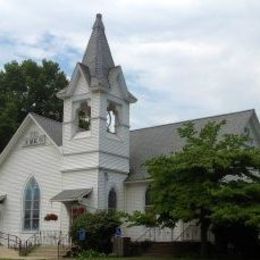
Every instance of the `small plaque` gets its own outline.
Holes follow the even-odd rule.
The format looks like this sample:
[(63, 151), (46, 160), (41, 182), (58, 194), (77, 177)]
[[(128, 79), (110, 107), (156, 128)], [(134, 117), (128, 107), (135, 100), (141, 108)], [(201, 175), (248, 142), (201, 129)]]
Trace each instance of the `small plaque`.
[(46, 143), (46, 135), (42, 134), (40, 134), (36, 131), (32, 131), (29, 136), (25, 138), (24, 146), (30, 146), (44, 144)]

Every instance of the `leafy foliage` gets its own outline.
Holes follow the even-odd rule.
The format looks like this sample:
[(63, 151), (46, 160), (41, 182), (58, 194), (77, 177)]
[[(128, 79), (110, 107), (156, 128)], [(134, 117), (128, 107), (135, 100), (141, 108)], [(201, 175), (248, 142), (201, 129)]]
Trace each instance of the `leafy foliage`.
[[(115, 229), (121, 225), (121, 214), (113, 211), (106, 212), (104, 211), (99, 211), (95, 213), (87, 213), (80, 216), (76, 219), (71, 228), (71, 233), (74, 243), (78, 244), (82, 249), (87, 250), (91, 249), (99, 252), (110, 253), (112, 249), (112, 245), (111, 240), (112, 237), (115, 233)], [(87, 237), (85, 241), (78, 241), (78, 231), (83, 227), (86, 231)]]
[(89, 250), (85, 250), (80, 253), (77, 258), (79, 260), (84, 260), (90, 258), (104, 258), (107, 256), (103, 253), (100, 253), (91, 249)]
[(143, 213), (139, 211), (134, 211), (133, 214), (129, 214), (127, 217), (127, 222), (131, 223), (128, 225), (129, 227), (143, 225), (147, 227), (154, 227), (158, 226), (158, 222), (156, 216), (153, 211), (148, 211), (150, 212)]
[(258, 227), (260, 223), (260, 183), (248, 183), (239, 181), (237, 182), (232, 182), (226, 185), (221, 186), (218, 190), (213, 192), (213, 196), (215, 197), (215, 205), (213, 208), (212, 216), (212, 220), (215, 224), (228, 226), (232, 226), (233, 223), (242, 224), (246, 226), (253, 227)]
[(29, 112), (34, 112), (44, 116), (58, 120), (62, 120), (62, 101), (56, 97), (56, 93), (68, 84), (65, 74), (60, 69), (58, 64), (51, 61), (43, 60), (41, 64), (38, 64), (31, 60), (26, 60), (19, 64), (19, 63), (15, 61), (5, 64), (3, 69), (0, 73), (0, 152), (5, 146), (27, 114)]
[(200, 225), (201, 231), (201, 239), (204, 246), (207, 240), (207, 232), (210, 224), (219, 223), (235, 223), (239, 222), (245, 225), (252, 225), (256, 227), (260, 225), (259, 206), (260, 185), (258, 172), (260, 165), (260, 150), (256, 148), (249, 146), (249, 137), (245, 135), (225, 134), (220, 135), (223, 125), (226, 123), (223, 121), (219, 123), (213, 122), (208, 123), (198, 132), (192, 123), (188, 123), (179, 129), (179, 135), (187, 141), (182, 151), (169, 155), (162, 156), (153, 159), (147, 162), (148, 170), (153, 180), (152, 185), (152, 192), (155, 211), (159, 216), (159, 220), (167, 225), (174, 223), (179, 220), (187, 221), (197, 220)]

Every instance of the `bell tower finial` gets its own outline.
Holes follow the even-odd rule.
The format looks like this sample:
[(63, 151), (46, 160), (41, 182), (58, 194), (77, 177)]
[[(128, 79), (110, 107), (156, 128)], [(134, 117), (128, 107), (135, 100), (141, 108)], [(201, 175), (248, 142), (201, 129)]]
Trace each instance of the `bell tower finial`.
[(96, 19), (92, 28), (92, 33), (85, 52), (82, 63), (88, 67), (90, 72), (91, 78), (92, 79), (98, 80), (99, 82), (103, 82), (108, 83), (108, 73), (111, 68), (115, 67), (114, 63), (109, 46), (105, 33), (104, 26), (102, 20), (102, 16), (99, 12), (96, 16)]
[(101, 29), (104, 30), (104, 26), (102, 20), (102, 14), (98, 13), (97, 15), (96, 13), (96, 19), (94, 24), (92, 28), (93, 28), (93, 30), (97, 29)]

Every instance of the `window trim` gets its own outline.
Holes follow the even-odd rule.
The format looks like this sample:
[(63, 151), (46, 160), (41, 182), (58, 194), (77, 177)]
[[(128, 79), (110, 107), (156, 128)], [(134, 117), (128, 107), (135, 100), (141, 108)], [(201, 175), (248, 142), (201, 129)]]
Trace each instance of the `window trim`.
[[(40, 187), (38, 183), (35, 178), (35, 177), (32, 176), (26, 183), (23, 194), (23, 212), (22, 225), (22, 229), (24, 233), (34, 233), (39, 231), (40, 229), (41, 209), (41, 192)], [(35, 198), (35, 194), (34, 191), (31, 190), (30, 192), (34, 192), (29, 195), (31, 196), (31, 200), (26, 200), (26, 196), (27, 190), (28, 188), (32, 189), (32, 187), (34, 187), (37, 186), (37, 189), (39, 193), (39, 197), (37, 201)], [(26, 211), (30, 211), (30, 219), (29, 217), (30, 224), (30, 228), (25, 228), (25, 213)], [(37, 229), (33, 229), (33, 220), (38, 220), (38, 227)], [(33, 215), (34, 211), (38, 211), (38, 218), (35, 218)], [(26, 209), (26, 202), (29, 201), (30, 203), (30, 209)], [(35, 209), (34, 202), (38, 202), (38, 207), (36, 208)]]

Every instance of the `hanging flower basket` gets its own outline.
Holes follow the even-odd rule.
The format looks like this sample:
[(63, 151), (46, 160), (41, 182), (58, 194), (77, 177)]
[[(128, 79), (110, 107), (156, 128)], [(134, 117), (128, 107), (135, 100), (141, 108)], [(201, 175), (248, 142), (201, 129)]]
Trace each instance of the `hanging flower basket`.
[(45, 221), (57, 221), (58, 220), (58, 216), (56, 214), (50, 213), (51, 214), (47, 214), (44, 218)]

